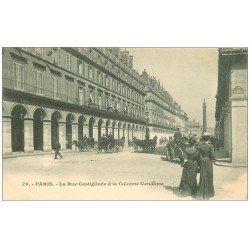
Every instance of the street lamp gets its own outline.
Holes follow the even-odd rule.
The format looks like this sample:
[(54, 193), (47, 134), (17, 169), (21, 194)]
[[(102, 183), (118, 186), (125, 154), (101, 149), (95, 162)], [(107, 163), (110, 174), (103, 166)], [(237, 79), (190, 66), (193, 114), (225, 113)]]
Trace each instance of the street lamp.
[(23, 102), (24, 101), (20, 100), (20, 119), (23, 120), (25, 115), (25, 111), (23, 106)]
[(56, 118), (56, 122), (59, 123), (60, 117), (59, 110), (57, 106)]
[(43, 121), (43, 112), (42, 105), (40, 105), (40, 121)]
[(70, 120), (71, 124), (74, 120), (74, 118), (72, 114), (71, 115)]

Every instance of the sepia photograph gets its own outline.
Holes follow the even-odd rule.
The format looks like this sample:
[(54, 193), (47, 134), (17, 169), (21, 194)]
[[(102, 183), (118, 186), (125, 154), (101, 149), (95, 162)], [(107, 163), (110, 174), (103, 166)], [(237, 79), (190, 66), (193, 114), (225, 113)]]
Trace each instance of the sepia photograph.
[(0, 248), (5, 250), (90, 249), (106, 250), (169, 249), (174, 250), (249, 249), (250, 232), (248, 155), (249, 149), (248, 83), (249, 9), (246, 1), (140, 1), (51, 1), (0, 1), (1, 10), (0, 21), (1, 47), (0, 76), (2, 80), (0, 126), (1, 157)]
[(158, 47), (36, 47), (2, 47), (2, 130), (3, 200), (34, 200), (69, 200), (73, 201), (80, 200), (126, 200), (167, 201), (190, 200), (248, 200), (247, 187), (248, 173), (247, 130), (247, 94), (248, 48), (238, 47), (198, 47), (180, 47), (174, 48)]

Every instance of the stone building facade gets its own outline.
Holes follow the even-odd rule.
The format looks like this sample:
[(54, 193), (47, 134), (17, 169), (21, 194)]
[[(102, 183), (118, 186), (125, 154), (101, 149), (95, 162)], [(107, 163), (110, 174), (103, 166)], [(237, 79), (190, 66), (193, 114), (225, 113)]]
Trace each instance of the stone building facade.
[(184, 128), (188, 116), (166, 91), (153, 79), (144, 72), (140, 75), (133, 67), (133, 57), (126, 49), (114, 48), (3, 48), (3, 77), (2, 81), (3, 89), (3, 154), (16, 152), (51, 151), (58, 139), (63, 149), (72, 149), (72, 142), (86, 135), (98, 141), (103, 134), (113, 133), (115, 139), (125, 137), (125, 142), (135, 137), (144, 140), (146, 132), (151, 132), (151, 139), (153, 135), (166, 136), (173, 134), (177, 127)]
[(218, 75), (218, 80), (216, 108), (216, 115), (215, 113), (216, 121), (215, 133), (219, 140), (221, 145), (227, 154), (231, 159), (233, 163), (247, 163), (247, 66), (247, 62), (248, 52), (247, 48), (219, 48)]
[(157, 136), (158, 138), (171, 136), (175, 133), (177, 128), (180, 128), (182, 132), (186, 131), (188, 118), (186, 113), (182, 110), (180, 105), (177, 104), (169, 93), (164, 89), (159, 80), (156, 80), (156, 78), (151, 76), (144, 70), (141, 75), (141, 77), (145, 85), (146, 97), (145, 101), (146, 105), (147, 132), (150, 138)]
[(144, 84), (139, 75), (133, 68), (133, 57), (126, 51), (122, 51), (118, 48), (3, 48), (3, 154), (22, 151), (29, 152), (36, 150), (50, 151), (58, 139), (63, 149), (72, 149), (72, 140), (77, 140), (85, 134), (97, 140), (103, 135), (112, 131), (115, 138), (120, 138), (124, 135), (126, 142), (134, 136), (138, 138), (144, 138), (146, 129), (145, 116), (145, 89)]

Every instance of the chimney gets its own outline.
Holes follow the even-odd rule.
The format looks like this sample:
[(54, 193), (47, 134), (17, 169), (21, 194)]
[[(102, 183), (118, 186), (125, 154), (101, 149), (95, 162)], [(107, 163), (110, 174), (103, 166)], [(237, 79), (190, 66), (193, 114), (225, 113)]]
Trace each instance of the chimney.
[(132, 70), (133, 68), (133, 56), (131, 55), (129, 55), (129, 66)]
[(129, 52), (126, 50), (121, 52), (121, 57), (122, 61), (125, 65), (129, 66)]
[(144, 70), (141, 75), (141, 78), (144, 84), (148, 84), (149, 75), (147, 73), (145, 69)]
[(154, 75), (152, 78), (152, 86), (155, 88), (157, 88), (157, 81)]
[(114, 52), (113, 53), (118, 57), (116, 58), (120, 58), (120, 48), (118, 47), (114, 47), (110, 49)]

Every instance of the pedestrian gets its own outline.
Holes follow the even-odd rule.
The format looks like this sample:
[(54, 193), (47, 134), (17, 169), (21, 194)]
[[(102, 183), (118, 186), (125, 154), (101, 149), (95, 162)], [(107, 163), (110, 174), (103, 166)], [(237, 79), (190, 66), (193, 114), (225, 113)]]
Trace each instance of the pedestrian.
[(78, 145), (78, 141), (77, 140), (73, 140), (72, 143), (72, 149), (74, 152), (75, 154), (78, 146), (79, 149)]
[(61, 156), (59, 157), (62, 158), (64, 157), (60, 154), (59, 150), (60, 152), (61, 146), (58, 140), (56, 141), (55, 150), (55, 159), (57, 159), (57, 155)]
[(114, 139), (114, 136), (111, 131), (110, 131), (108, 136), (107, 136), (109, 143), (113, 143)]
[(210, 136), (208, 132), (204, 132), (202, 137), (202, 141), (198, 144), (197, 148), (199, 152), (200, 156), (200, 177), (197, 196), (198, 199), (202, 199), (207, 200), (214, 196), (215, 194), (213, 182), (213, 161), (215, 160), (214, 151), (212, 146), (209, 142)]
[(166, 158), (171, 161), (173, 160), (173, 154), (172, 150), (173, 146), (173, 141), (172, 137), (169, 137), (169, 141), (167, 142), (166, 149)]
[(199, 158), (199, 154), (197, 148), (195, 147), (196, 141), (194, 138), (189, 138), (189, 143), (185, 150), (186, 157), (184, 161), (182, 174), (181, 181), (179, 186), (179, 190), (182, 196), (191, 196), (195, 197), (197, 193), (198, 186), (196, 177), (197, 177), (198, 164)]
[(179, 128), (177, 128), (177, 130), (174, 135), (174, 139), (175, 143), (178, 143), (182, 141), (182, 133), (181, 133)]
[(106, 135), (104, 134), (103, 134), (100, 141), (102, 145), (106, 145), (108, 141), (108, 139)]
[(88, 143), (88, 139), (86, 135), (86, 133), (82, 139), (83, 148), (84, 147), (86, 147)]

